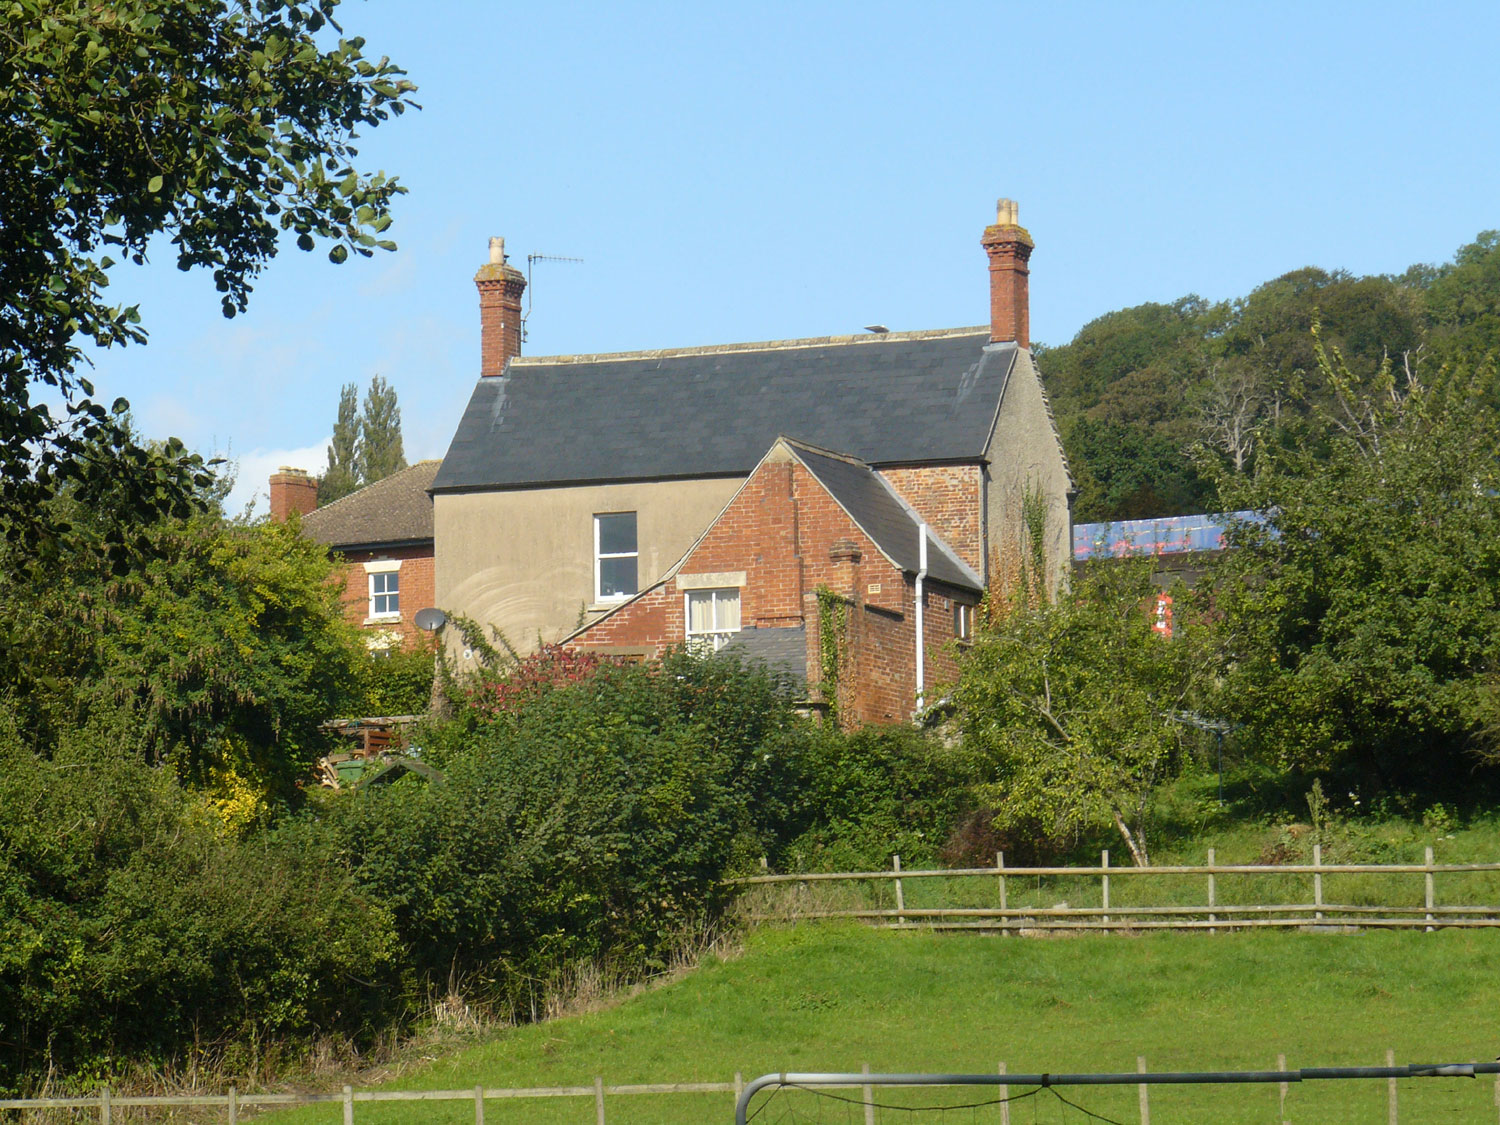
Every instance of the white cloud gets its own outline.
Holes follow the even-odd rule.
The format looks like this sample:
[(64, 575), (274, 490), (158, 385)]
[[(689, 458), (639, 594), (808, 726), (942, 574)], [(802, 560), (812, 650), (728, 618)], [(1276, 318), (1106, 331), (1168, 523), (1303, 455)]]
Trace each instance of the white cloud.
[(304, 469), (315, 475), (320, 474), (326, 463), (327, 440), (318, 444), (292, 449), (268, 449), (258, 448), (247, 454), (227, 454), (235, 470), (236, 476), (235, 483), (226, 500), (226, 512), (230, 515), (239, 515), (253, 501), (253, 515), (264, 514), (268, 509), (269, 476), (284, 466)]

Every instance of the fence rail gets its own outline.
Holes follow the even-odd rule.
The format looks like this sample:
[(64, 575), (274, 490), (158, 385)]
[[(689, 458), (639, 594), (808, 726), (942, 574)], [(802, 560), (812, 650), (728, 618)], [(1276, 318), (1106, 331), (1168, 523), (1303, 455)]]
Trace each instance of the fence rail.
[[(1161, 929), (1204, 930), (1318, 926), (1419, 929), (1500, 927), (1500, 903), (1438, 903), (1437, 876), (1444, 876), (1449, 886), (1457, 876), (1500, 872), (1500, 863), (1437, 864), (1429, 846), (1422, 864), (1324, 864), (1320, 846), (1314, 846), (1311, 864), (1218, 864), (1210, 848), (1207, 864), (1148, 867), (1112, 867), (1106, 850), (1098, 866), (1006, 866), (1002, 852), (993, 867), (920, 870), (903, 869), (898, 854), (887, 871), (768, 874), (728, 880), (727, 885), (741, 889), (781, 886), (811, 887), (818, 884), (891, 885), (895, 906), (838, 907), (782, 901), (748, 910), (751, 921), (786, 921), (822, 918), (850, 918), (896, 928), (917, 924), (936, 929), (969, 929), (1006, 932), (1020, 931)], [(1421, 876), (1421, 904), (1330, 901), (1324, 895), (1324, 879), (1341, 876)], [(1009, 901), (1011, 887), (1018, 880), (1046, 878), (1095, 881), (1099, 905), (1013, 905)], [(975, 880), (994, 880), (996, 905), (908, 905), (906, 892), (909, 882), (936, 879), (970, 884)], [(1219, 879), (1257, 876), (1304, 878), (1309, 900), (1270, 902), (1224, 901)], [(1202, 878), (1202, 899), (1171, 903), (1126, 903), (1111, 894), (1120, 879), (1140, 883), (1172, 877)]]
[(221, 1108), (229, 1125), (238, 1125), (240, 1110), (336, 1103), (342, 1104), (344, 1125), (355, 1123), (355, 1106), (361, 1103), (455, 1101), (473, 1103), (475, 1125), (484, 1125), (485, 1102), (518, 1099), (585, 1098), (594, 1100), (596, 1125), (606, 1125), (605, 1097), (688, 1094), (732, 1094), (737, 1100), (746, 1086), (741, 1073), (736, 1072), (733, 1082), (669, 1083), (606, 1085), (599, 1076), (588, 1086), (493, 1088), (478, 1086), (460, 1090), (356, 1090), (346, 1084), (340, 1092), (278, 1093), (240, 1093), (233, 1086), (223, 1095), (120, 1095), (102, 1087), (96, 1095), (23, 1099), (0, 1099), (0, 1111), (13, 1110), (82, 1109), (96, 1111), (99, 1125), (111, 1125), (115, 1109), (196, 1107)]

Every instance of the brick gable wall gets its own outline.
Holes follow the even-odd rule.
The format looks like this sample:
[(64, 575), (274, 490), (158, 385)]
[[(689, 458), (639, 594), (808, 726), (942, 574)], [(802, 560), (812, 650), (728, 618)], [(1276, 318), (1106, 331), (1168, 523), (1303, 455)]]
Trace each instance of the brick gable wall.
[[(914, 581), (886, 559), (816, 479), (798, 461), (769, 459), (756, 470), (678, 569), (677, 575), (576, 635), (570, 645), (599, 651), (654, 656), (685, 639), (685, 589), (676, 579), (709, 574), (745, 575), (740, 597), (742, 626), (768, 628), (807, 625), (809, 697), (820, 698), (819, 588), (830, 589), (845, 601), (847, 626), (837, 692), (839, 713), (846, 723), (905, 721), (915, 705)], [(929, 587), (925, 622), (929, 685), (957, 674), (951, 651), (953, 591)], [(963, 496), (969, 482), (963, 475), (947, 483), (952, 495)], [(928, 506), (936, 513), (944, 501), (941, 497)], [(972, 488), (977, 513), (978, 485)]]
[(983, 520), (983, 471), (980, 465), (949, 465), (882, 469), (880, 473), (896, 491), (960, 557), (981, 576), (985, 573), (985, 550)]

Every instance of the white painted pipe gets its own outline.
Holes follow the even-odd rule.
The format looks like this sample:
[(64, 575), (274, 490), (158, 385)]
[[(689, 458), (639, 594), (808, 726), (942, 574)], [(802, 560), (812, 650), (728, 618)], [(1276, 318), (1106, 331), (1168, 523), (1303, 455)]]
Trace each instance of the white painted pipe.
[(919, 526), (919, 568), (915, 583), (916, 676), (916, 711), (921, 712), (925, 691), (924, 596), (924, 585), (928, 567), (928, 527), (922, 522)]

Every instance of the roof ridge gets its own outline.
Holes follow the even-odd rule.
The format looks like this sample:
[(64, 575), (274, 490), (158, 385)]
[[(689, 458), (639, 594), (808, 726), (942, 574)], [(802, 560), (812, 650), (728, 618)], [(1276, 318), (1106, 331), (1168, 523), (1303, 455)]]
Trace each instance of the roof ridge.
[(604, 353), (587, 353), (545, 356), (516, 356), (507, 367), (540, 367), (571, 364), (703, 356), (751, 351), (786, 350), (834, 345), (866, 345), (885, 342), (950, 338), (989, 333), (987, 325), (957, 328), (825, 336), (764, 341)]

